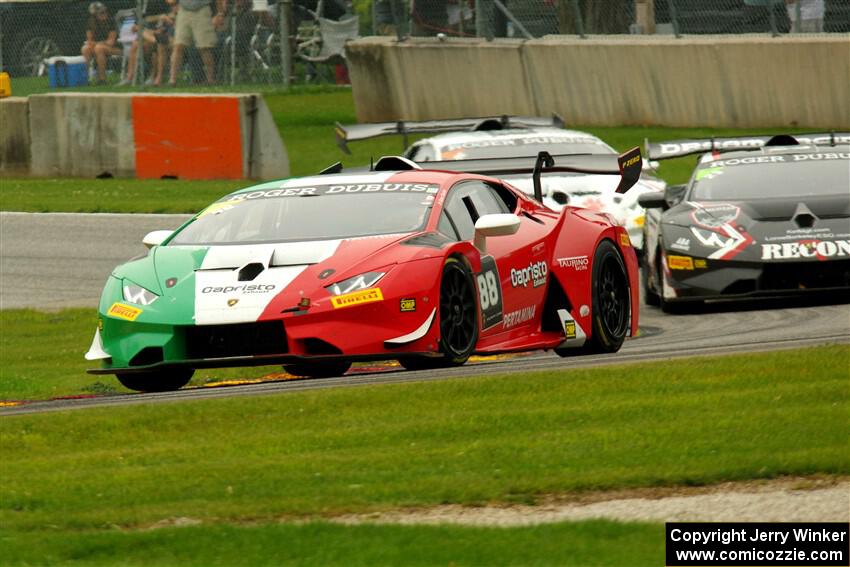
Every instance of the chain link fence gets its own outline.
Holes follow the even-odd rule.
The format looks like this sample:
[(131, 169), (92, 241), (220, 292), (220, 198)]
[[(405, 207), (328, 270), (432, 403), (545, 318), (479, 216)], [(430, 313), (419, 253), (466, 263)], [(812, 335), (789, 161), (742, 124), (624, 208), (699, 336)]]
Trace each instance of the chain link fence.
[(46, 77), (52, 86), (91, 84), (167, 85), (172, 79), (179, 85), (213, 82), (221, 85), (315, 83), (346, 83), (347, 77), (341, 53), (346, 40), (365, 35), (392, 35), (401, 39), (420, 36), (536, 38), (551, 34), (666, 34), (670, 35), (763, 33), (776, 35), (800, 32), (850, 33), (850, 0), (210, 0), (206, 24), (212, 29), (209, 47), (181, 49), (181, 58), (175, 58), (175, 26), (180, 10), (174, 4), (196, 7), (207, 2), (201, 0), (0, 0), (0, 68), (15, 77)]

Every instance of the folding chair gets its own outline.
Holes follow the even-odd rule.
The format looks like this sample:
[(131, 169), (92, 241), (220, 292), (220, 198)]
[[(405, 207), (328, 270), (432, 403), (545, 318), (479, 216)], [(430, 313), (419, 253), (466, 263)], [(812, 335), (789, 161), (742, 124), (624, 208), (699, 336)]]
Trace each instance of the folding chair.
[(298, 58), (309, 64), (324, 64), (333, 65), (345, 62), (344, 46), (347, 41), (359, 38), (359, 20), (356, 15), (350, 17), (337, 21), (324, 18), (318, 18), (319, 24), (319, 31), (321, 38), (321, 46), (317, 55), (310, 55), (307, 50), (299, 50)]

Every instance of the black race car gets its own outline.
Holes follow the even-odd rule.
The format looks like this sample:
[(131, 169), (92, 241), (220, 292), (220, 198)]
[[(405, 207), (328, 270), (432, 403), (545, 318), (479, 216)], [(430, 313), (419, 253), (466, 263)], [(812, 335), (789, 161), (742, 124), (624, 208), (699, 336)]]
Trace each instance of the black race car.
[(666, 191), (641, 195), (638, 202), (647, 209), (644, 231), (645, 250), (643, 280), (646, 303), (670, 311), (680, 302), (782, 295), (809, 291), (850, 290), (850, 134), (823, 134), (760, 136), (703, 140), (679, 140), (646, 145), (649, 159), (658, 160), (703, 153), (687, 185), (669, 186)]

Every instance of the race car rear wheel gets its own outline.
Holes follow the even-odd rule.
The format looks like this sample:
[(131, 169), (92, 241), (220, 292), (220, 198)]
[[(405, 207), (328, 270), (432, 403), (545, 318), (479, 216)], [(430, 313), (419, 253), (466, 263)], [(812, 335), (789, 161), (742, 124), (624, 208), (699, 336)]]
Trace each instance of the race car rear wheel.
[(609, 353), (618, 351), (624, 342), (629, 326), (630, 298), (629, 281), (623, 260), (615, 245), (606, 239), (598, 247), (594, 256), (592, 276), (592, 333), (585, 347), (586, 351), (596, 353)]
[(302, 377), (317, 378), (327, 378), (340, 376), (346, 373), (351, 367), (351, 362), (342, 360), (327, 360), (322, 361), (288, 364), (283, 366), (284, 370), (291, 375)]
[(477, 301), (472, 273), (462, 261), (456, 258), (448, 258), (443, 268), (440, 290), (440, 299), (439, 316), (440, 326), (439, 357), (403, 357), (399, 359), (400, 365), (409, 370), (417, 370), (456, 366), (464, 364), (475, 350), (479, 335), (478, 322)]
[(194, 373), (194, 369), (188, 368), (174, 368), (172, 369), (148, 372), (134, 373), (116, 374), (116, 377), (122, 385), (129, 389), (141, 392), (161, 392), (177, 390), (189, 383)]

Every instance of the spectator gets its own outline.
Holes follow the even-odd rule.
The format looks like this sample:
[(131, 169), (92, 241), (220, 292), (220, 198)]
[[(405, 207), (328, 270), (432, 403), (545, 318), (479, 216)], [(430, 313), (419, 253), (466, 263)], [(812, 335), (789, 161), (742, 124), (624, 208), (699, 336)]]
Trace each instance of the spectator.
[(167, 4), (171, 7), (171, 11), (158, 17), (156, 27), (153, 32), (157, 46), (154, 71), (148, 83), (155, 86), (161, 85), (162, 80), (169, 54), (173, 46), (175, 31), (175, 23), (178, 10), (177, 0), (166, 0)]
[(823, 23), (825, 8), (824, 0), (786, 0), (786, 7), (791, 25), (791, 32), (800, 33), (819, 33), (823, 32)]
[(108, 57), (112, 55), (122, 55), (122, 50), (116, 46), (117, 32), (113, 18), (104, 4), (98, 0), (90, 4), (88, 10), (90, 15), (86, 31), (86, 40), (81, 49), (87, 68), (93, 57), (96, 63), (98, 84), (104, 84), (106, 80), (106, 68)]
[(185, 47), (193, 43), (199, 51), (203, 63), (207, 84), (215, 84), (214, 61), (212, 50), (217, 42), (216, 29), (221, 29), (224, 23), (226, 0), (216, 0), (216, 15), (212, 16), (210, 4), (212, 0), (179, 0), (179, 10), (176, 17), (175, 26), (175, 34), (170, 73), (169, 86), (175, 86), (178, 73), (182, 67)]
[[(124, 53), (127, 54), (127, 46), (129, 45), (128, 65), (126, 71), (126, 76), (120, 81), (119, 86), (129, 85), (133, 83), (137, 66), (137, 60), (139, 43), (138, 38), (138, 27), (134, 17), (127, 20), (121, 25), (119, 33), (119, 42), (125, 49)], [(144, 49), (145, 58), (150, 53), (156, 44), (156, 39), (153, 31), (148, 29), (143, 29), (142, 37), (144, 44)]]

